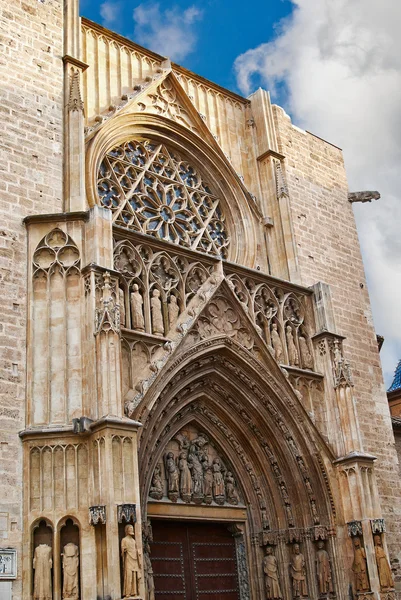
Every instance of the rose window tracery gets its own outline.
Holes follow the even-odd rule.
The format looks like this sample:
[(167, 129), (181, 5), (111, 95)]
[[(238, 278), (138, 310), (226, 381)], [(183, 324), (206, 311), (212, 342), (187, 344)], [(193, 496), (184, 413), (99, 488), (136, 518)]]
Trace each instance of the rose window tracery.
[(228, 236), (224, 217), (219, 200), (212, 192), (196, 168), (163, 144), (157, 144), (148, 140), (142, 141), (133, 140), (108, 151), (100, 166), (98, 176), (98, 193), (100, 204), (113, 212), (113, 222), (119, 225), (180, 245), (226, 258), (230, 240)]

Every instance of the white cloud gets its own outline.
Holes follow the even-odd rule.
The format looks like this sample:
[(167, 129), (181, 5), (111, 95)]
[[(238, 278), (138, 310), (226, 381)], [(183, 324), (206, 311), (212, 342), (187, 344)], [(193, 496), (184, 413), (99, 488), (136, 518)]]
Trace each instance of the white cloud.
[(133, 15), (135, 24), (134, 35), (134, 40), (138, 43), (147, 47), (154, 51), (175, 61), (181, 61), (194, 50), (197, 41), (196, 24), (202, 17), (202, 11), (194, 5), (184, 10), (177, 7), (162, 9), (159, 3), (145, 3), (137, 6), (134, 10)]
[(344, 151), (350, 190), (379, 189), (383, 198), (371, 204), (354, 205), (377, 332), (386, 337), (382, 352), (382, 362), (388, 384), (401, 353), (401, 182), (400, 174), (401, 152), (401, 39), (399, 32), (401, 17), (401, 3), (387, 0), (294, 0), (294, 11), (290, 18), (280, 23), (276, 39), (246, 52), (237, 58), (235, 65), (238, 84), (244, 93), (250, 93), (257, 79), (274, 94), (285, 86), (288, 96), (287, 108), (292, 115), (295, 123), (340, 146)]
[(121, 1), (116, 2), (109, 0), (101, 4), (100, 9), (100, 14), (102, 18), (102, 24), (106, 27), (110, 28), (119, 26), (121, 22), (122, 14), (122, 10), (123, 6)]

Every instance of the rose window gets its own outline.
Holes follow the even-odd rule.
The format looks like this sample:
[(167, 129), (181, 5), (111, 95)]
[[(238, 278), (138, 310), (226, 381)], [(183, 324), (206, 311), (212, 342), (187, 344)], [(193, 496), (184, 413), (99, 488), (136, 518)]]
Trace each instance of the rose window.
[(226, 257), (229, 243), (225, 221), (218, 198), (211, 191), (200, 173), (184, 159), (161, 144), (157, 144), (150, 141), (130, 141), (108, 152), (100, 165), (98, 176), (98, 194), (101, 205), (111, 210), (116, 224), (177, 244), (208, 253)]

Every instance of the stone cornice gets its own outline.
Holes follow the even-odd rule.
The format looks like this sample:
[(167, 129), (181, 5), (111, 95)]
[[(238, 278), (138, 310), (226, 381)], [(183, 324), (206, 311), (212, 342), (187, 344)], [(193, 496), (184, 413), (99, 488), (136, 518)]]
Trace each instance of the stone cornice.
[(89, 221), (90, 211), (80, 211), (78, 212), (71, 212), (55, 213), (45, 214), (29, 215), (23, 219), (23, 223), (28, 226), (32, 224), (45, 223), (60, 222), (83, 221)]
[(377, 460), (377, 457), (371, 454), (358, 451), (353, 451), (348, 454), (333, 461), (334, 464), (338, 466), (350, 464), (355, 463), (366, 463), (373, 464), (373, 462)]
[(71, 64), (77, 67), (83, 72), (90, 67), (89, 66), (89, 65), (80, 60), (69, 55), (64, 55), (62, 59), (64, 64)]
[(259, 162), (265, 159), (266, 158), (271, 157), (281, 161), (285, 160), (285, 156), (271, 149), (269, 149), (261, 155), (257, 157), (257, 161)]

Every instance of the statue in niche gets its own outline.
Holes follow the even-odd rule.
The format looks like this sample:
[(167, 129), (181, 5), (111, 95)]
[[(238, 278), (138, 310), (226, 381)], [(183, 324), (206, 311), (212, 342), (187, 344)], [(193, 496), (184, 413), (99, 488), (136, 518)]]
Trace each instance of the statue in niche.
[(280, 488), (283, 499), (286, 504), (290, 504), (290, 501), (287, 489), (285, 484), (284, 481), (281, 481), (280, 484)]
[(120, 317), (120, 323), (122, 327), (126, 327), (126, 318), (125, 305), (124, 292), (120, 287), (119, 289), (119, 297)]
[(33, 596), (34, 600), (52, 600), (52, 580), (51, 576), (52, 562), (52, 548), (46, 544), (40, 544), (35, 549), (33, 561), (33, 568), (35, 572), (34, 577), (34, 589)]
[(215, 458), (213, 462), (212, 471), (213, 469), (213, 494), (215, 502), (220, 505), (224, 504), (225, 500), (225, 489), (224, 480), (222, 472), (222, 468), (221, 463), (219, 458)]
[(188, 459), (188, 464), (192, 474), (192, 483), (193, 501), (198, 504), (202, 502), (204, 497), (204, 483), (203, 466), (197, 452), (190, 452)]
[(324, 541), (319, 540), (317, 545), (318, 549), (316, 553), (316, 566), (318, 582), (319, 594), (322, 595), (326, 595), (333, 592), (332, 575), (330, 563), (330, 559), (325, 547)]
[(171, 501), (176, 502), (178, 498), (179, 492), (179, 473), (173, 452), (168, 452), (166, 456), (165, 466), (167, 475), (168, 483), (168, 496)]
[(386, 590), (390, 589), (394, 587), (394, 582), (389, 563), (384, 549), (382, 545), (381, 535), (375, 535), (374, 538), (375, 554), (377, 565), (379, 577), (380, 585), (382, 590)]
[(361, 543), (359, 537), (353, 537), (354, 553), (354, 561), (352, 567), (352, 571), (354, 572), (355, 580), (355, 588), (357, 592), (362, 592), (369, 591), (370, 586), (369, 585), (367, 566), (366, 554), (364, 548), (362, 548)]
[(304, 335), (300, 335), (298, 339), (299, 339), (299, 344), (301, 359), (302, 367), (305, 368), (312, 370), (313, 368), (313, 358), (311, 353), (310, 352), (307, 341)]
[(171, 293), (168, 307), (169, 327), (171, 328), (178, 318), (180, 310), (178, 305), (176, 295), (172, 294)]
[(121, 545), (121, 550), (123, 566), (123, 573), (124, 577), (123, 584), (123, 598), (129, 598), (134, 597), (139, 595), (139, 585), (141, 577), (141, 555), (136, 544), (133, 525), (129, 524), (125, 526), (125, 536), (122, 540)]
[(132, 287), (132, 292), (130, 298), (131, 306), (132, 328), (137, 330), (144, 331), (145, 329), (144, 319), (143, 312), (143, 300), (138, 284), (134, 283)]
[(273, 347), (275, 360), (279, 363), (282, 363), (284, 359), (283, 348), (280, 336), (278, 332), (277, 324), (273, 322), (271, 329), (271, 342)]
[(163, 484), (161, 474), (161, 468), (158, 464), (155, 468), (153, 475), (149, 494), (152, 499), (160, 500), (163, 496)]
[(144, 563), (145, 585), (145, 600), (155, 600), (155, 588), (154, 583), (153, 570), (150, 557), (150, 544), (146, 541), (144, 545)]
[(320, 519), (318, 514), (315, 500), (311, 500), (311, 502), (310, 502), (313, 518), (314, 524), (318, 524), (320, 523)]
[(288, 351), (289, 365), (294, 366), (299, 366), (299, 361), (298, 352), (294, 342), (292, 327), (289, 325), (287, 325), (286, 330), (287, 347)]
[(300, 597), (304, 597), (308, 596), (306, 579), (305, 560), (303, 555), (300, 551), (300, 547), (299, 544), (294, 544), (293, 548), (293, 552), (290, 565), (290, 570), (292, 581), (292, 589), (294, 598)]
[(79, 600), (79, 551), (77, 546), (72, 543), (67, 543), (63, 549), (62, 557), (63, 579), (63, 594), (62, 596), (63, 600)]
[(225, 477), (225, 487), (227, 502), (233, 505), (237, 505), (239, 501), (239, 496), (236, 487), (236, 483), (234, 478), (232, 472), (228, 471)]
[(192, 479), (191, 472), (188, 465), (187, 456), (187, 452), (181, 452), (179, 456), (178, 466), (180, 473), (180, 494), (183, 501), (187, 503), (191, 502), (192, 490)]
[(211, 504), (213, 500), (213, 476), (212, 467), (207, 458), (203, 461), (204, 481), (204, 502), (207, 504)]
[(164, 328), (162, 312), (162, 307), (160, 297), (160, 292), (157, 288), (153, 290), (151, 300), (152, 329), (152, 333), (159, 336), (164, 336)]
[(265, 551), (265, 555), (263, 563), (263, 569), (265, 577), (265, 584), (266, 600), (275, 600), (283, 598), (280, 587), (278, 573), (278, 567), (277, 560), (273, 553), (273, 549), (271, 546), (267, 546)]

